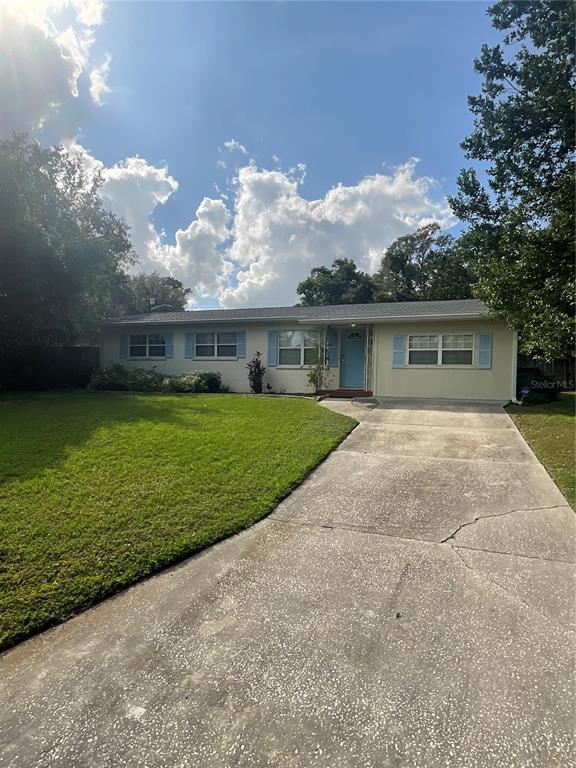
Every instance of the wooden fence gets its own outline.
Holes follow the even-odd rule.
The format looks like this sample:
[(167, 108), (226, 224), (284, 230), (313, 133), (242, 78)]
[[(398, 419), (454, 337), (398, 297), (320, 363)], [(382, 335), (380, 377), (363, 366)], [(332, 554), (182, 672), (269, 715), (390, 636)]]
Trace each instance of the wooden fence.
[(4, 390), (39, 390), (86, 386), (92, 373), (99, 365), (99, 348), (95, 346), (76, 346), (72, 347), (23, 347), (13, 352), (0, 362), (0, 387)]
[(529, 356), (518, 354), (518, 370), (530, 371), (531, 370), (537, 371), (555, 380), (564, 384), (563, 389), (569, 390), (575, 388), (576, 378), (576, 357), (568, 357), (546, 362), (541, 360), (534, 359)]

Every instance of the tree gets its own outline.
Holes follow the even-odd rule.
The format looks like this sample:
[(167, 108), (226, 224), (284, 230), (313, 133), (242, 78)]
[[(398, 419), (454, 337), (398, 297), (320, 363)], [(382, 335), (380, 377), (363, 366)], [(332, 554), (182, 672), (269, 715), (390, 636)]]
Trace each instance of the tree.
[(433, 223), (422, 227), (415, 232), (396, 239), (385, 252), (380, 268), (373, 278), (375, 289), (375, 301), (402, 301), (464, 299), (471, 297), (471, 284), (469, 272), (462, 260), (462, 256), (453, 237), (447, 234), (441, 234), (439, 224)]
[(164, 277), (155, 272), (148, 274), (141, 274), (126, 276), (119, 304), (114, 309), (114, 314), (140, 314), (152, 311), (181, 311), (185, 309), (191, 289), (185, 288), (180, 281), (170, 276)]
[(474, 117), (474, 130), (462, 145), (468, 158), (488, 163), (486, 189), (473, 169), (463, 169), (458, 179), (458, 194), (449, 200), (455, 213), (470, 226), (458, 242), (477, 280), (476, 292), (496, 315), (520, 330), (521, 351), (549, 358), (562, 355), (574, 345), (574, 163), (575, 7), (573, 1), (557, 0), (501, 0), (488, 9), (494, 28), (507, 32), (501, 45), (483, 47), (474, 69), (483, 76), (481, 95), (469, 97), (469, 107)]
[(77, 339), (89, 321), (98, 318), (115, 299), (123, 273), (123, 267), (133, 262), (134, 257), (126, 225), (103, 207), (99, 193), (101, 181), (98, 175), (87, 176), (79, 159), (72, 156), (61, 146), (46, 149), (22, 136), (0, 142), (0, 361), (18, 346), (64, 344)]
[(312, 269), (309, 277), (300, 283), (297, 288), (297, 293), (301, 297), (300, 306), (307, 306), (366, 303), (373, 302), (373, 284), (370, 276), (358, 270), (354, 261), (350, 259), (336, 259), (330, 268), (326, 267), (317, 267)]

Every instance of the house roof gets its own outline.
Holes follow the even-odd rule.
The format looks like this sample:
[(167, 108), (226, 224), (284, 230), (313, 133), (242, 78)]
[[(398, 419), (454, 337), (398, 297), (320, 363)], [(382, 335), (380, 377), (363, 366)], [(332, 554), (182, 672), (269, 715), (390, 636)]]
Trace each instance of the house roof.
[(310, 307), (295, 306), (285, 307), (251, 308), (207, 310), (197, 310), (177, 312), (155, 312), (99, 321), (98, 326), (142, 325), (159, 324), (166, 325), (181, 324), (220, 323), (295, 320), (299, 323), (330, 322), (393, 322), (397, 320), (422, 319), (450, 319), (484, 317), (488, 315), (487, 307), (477, 299), (466, 300), (401, 302), (318, 306)]

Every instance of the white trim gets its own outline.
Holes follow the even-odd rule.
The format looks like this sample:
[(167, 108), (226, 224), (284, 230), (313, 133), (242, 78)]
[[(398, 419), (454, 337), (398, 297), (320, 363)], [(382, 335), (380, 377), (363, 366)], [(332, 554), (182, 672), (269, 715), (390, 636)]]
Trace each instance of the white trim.
[[(127, 355), (125, 359), (130, 360), (137, 360), (141, 361), (146, 360), (164, 360), (169, 359), (166, 354), (166, 349), (167, 345), (166, 338), (166, 333), (160, 332), (145, 332), (139, 331), (141, 332), (133, 332), (128, 334), (128, 346)], [(149, 352), (151, 346), (164, 346), (165, 350), (165, 355), (150, 355)], [(131, 355), (131, 347), (142, 347), (146, 347), (146, 355)], [(134, 336), (145, 336), (146, 340), (145, 344), (133, 344), (130, 339)], [(164, 343), (156, 344), (150, 344), (150, 336), (160, 336), (164, 337)]]
[(461, 320), (481, 318), (490, 319), (486, 313), (467, 313), (465, 314), (410, 315), (390, 316), (364, 316), (341, 318), (315, 318), (313, 319), (303, 318), (297, 321), (302, 324), (311, 323), (327, 323), (333, 326), (346, 326), (352, 323), (382, 323), (403, 321), (412, 322), (424, 322), (440, 318), (444, 320)]
[(520, 404), (516, 397), (517, 383), (517, 373), (518, 363), (517, 359), (518, 351), (518, 332), (513, 330), (512, 349), (512, 370), (511, 397), (511, 401), (516, 404)]
[[(305, 351), (311, 349), (320, 350), (321, 355), (324, 348), (322, 329), (316, 329), (309, 331), (301, 331), (297, 329), (278, 329), (277, 356), (277, 364), (275, 367), (281, 369), (313, 369), (315, 364), (305, 363)], [(282, 350), (300, 350), (300, 363), (280, 364), (280, 355)], [(299, 333), (302, 337), (302, 343), (298, 346), (282, 346), (280, 343), (280, 338), (283, 333)], [(304, 337), (305, 333), (309, 334), (314, 333), (318, 335), (318, 343), (314, 346), (306, 346)]]
[(311, 324), (318, 323), (327, 324), (333, 327), (346, 326), (352, 323), (382, 323), (403, 321), (410, 322), (424, 322), (437, 319), (446, 320), (461, 320), (482, 318), (487, 320), (491, 319), (487, 313), (476, 312), (473, 313), (384, 316), (359, 316), (318, 318), (291, 316), (280, 316), (237, 318), (189, 319), (180, 320), (176, 319), (168, 320), (161, 320), (151, 319), (132, 321), (102, 321), (93, 323), (94, 326), (103, 327), (136, 327), (150, 325), (156, 326), (191, 325), (201, 325), (208, 326), (221, 323), (231, 325), (259, 322), (265, 322), (270, 325), (287, 322), (302, 324)]
[[(221, 360), (238, 360), (238, 336), (239, 330), (203, 330), (199, 331), (194, 334), (194, 339), (193, 360), (210, 360), (214, 361)], [(220, 346), (234, 346), (236, 351), (236, 355), (229, 355), (219, 356), (217, 353)], [(211, 355), (201, 356), (197, 355), (196, 351), (198, 347), (212, 347), (215, 354)], [(219, 336), (226, 333), (233, 334), (235, 338), (234, 342), (228, 343), (219, 341)], [(198, 336), (204, 334), (213, 336), (213, 344), (201, 343), (198, 342)]]
[(373, 357), (372, 364), (372, 382), (366, 382), (370, 385), (366, 389), (370, 389), (375, 395), (377, 391), (378, 361), (379, 335), (378, 337), (377, 333), (377, 329), (375, 326), (373, 329), (373, 334), (372, 353)]
[[(406, 334), (405, 351), (405, 358), (406, 362), (403, 368), (416, 369), (449, 370), (477, 370), (477, 363), (478, 357), (477, 350), (479, 333), (473, 331), (459, 332), (453, 331), (449, 333), (434, 332), (411, 334)], [(472, 351), (472, 362), (469, 364), (442, 364), (442, 355), (443, 351)], [(410, 349), (410, 338), (414, 336), (434, 336), (438, 337), (438, 345), (436, 349), (424, 349), (420, 350)], [(431, 351), (433, 350), (437, 352), (437, 363), (433, 364), (411, 364), (409, 361), (410, 351)], [(457, 349), (443, 347), (443, 336), (472, 336), (472, 347)]]

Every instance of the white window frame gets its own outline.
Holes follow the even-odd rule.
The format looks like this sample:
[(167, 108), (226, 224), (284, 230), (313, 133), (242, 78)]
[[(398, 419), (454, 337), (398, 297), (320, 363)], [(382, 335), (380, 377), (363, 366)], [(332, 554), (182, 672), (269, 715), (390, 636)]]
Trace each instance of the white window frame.
[[(200, 331), (195, 334), (194, 341), (194, 359), (199, 360), (238, 360), (238, 331), (220, 331)], [(212, 344), (198, 344), (198, 336), (203, 334), (208, 335), (212, 335), (213, 339)], [(235, 346), (235, 354), (231, 355), (218, 355), (219, 347), (230, 347)], [(212, 346), (212, 355), (197, 355), (197, 346), (206, 347)], [(233, 334), (235, 339), (234, 343), (220, 342), (219, 336), (225, 334)]]
[[(477, 355), (477, 338), (478, 334), (468, 331), (462, 331), (458, 332), (445, 333), (435, 332), (428, 332), (414, 333), (407, 335), (405, 354), (406, 356), (406, 367), (419, 369), (471, 369), (475, 368)], [(438, 336), (437, 359), (436, 363), (420, 364), (414, 364), (410, 363), (410, 351), (426, 351), (424, 350), (417, 350), (410, 347), (410, 339), (417, 336)], [(461, 351), (472, 351), (472, 358), (470, 363), (462, 364), (442, 364), (442, 351), (457, 351), (458, 349)], [(463, 348), (445, 347), (443, 341), (445, 336), (472, 336), (472, 344), (471, 349), (464, 350)]]
[[(315, 367), (316, 363), (305, 363), (305, 350), (315, 349), (314, 350), (322, 349), (323, 342), (322, 337), (322, 331), (314, 329), (312, 330), (294, 329), (283, 329), (278, 332), (278, 363), (277, 367), (286, 369), (295, 368), (303, 368), (310, 369)], [(299, 349), (300, 353), (300, 363), (284, 364), (280, 363), (281, 350), (288, 349), (292, 350)], [(298, 333), (302, 334), (302, 342), (299, 347), (295, 346), (282, 346), (280, 342), (282, 333)], [(315, 334), (317, 337), (317, 344), (314, 346), (305, 346), (305, 338), (306, 334)]]
[[(137, 333), (128, 334), (128, 359), (166, 359), (166, 349), (167, 345), (166, 338), (166, 334), (162, 333)], [(163, 345), (164, 349), (164, 355), (150, 355), (150, 347), (158, 347)], [(144, 355), (132, 355), (131, 352), (132, 347), (145, 347), (146, 351)], [(132, 338), (137, 336), (146, 337), (146, 340), (145, 344), (136, 344), (132, 343)], [(150, 337), (163, 337), (163, 343), (150, 343)]]

